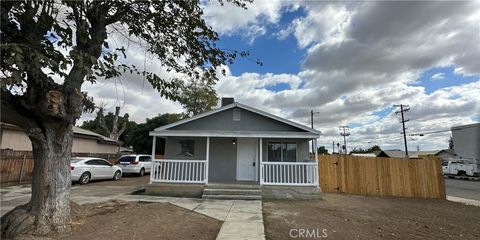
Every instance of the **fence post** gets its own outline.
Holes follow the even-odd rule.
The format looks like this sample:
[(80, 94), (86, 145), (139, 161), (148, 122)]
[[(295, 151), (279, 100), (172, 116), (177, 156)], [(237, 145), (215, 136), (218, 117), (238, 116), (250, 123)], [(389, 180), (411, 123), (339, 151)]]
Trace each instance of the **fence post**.
[(23, 158), (21, 167), (20, 172), (18, 184), (20, 185), (22, 180), (24, 171), (24, 167), (26, 159), (26, 153), (24, 153), (24, 157)]

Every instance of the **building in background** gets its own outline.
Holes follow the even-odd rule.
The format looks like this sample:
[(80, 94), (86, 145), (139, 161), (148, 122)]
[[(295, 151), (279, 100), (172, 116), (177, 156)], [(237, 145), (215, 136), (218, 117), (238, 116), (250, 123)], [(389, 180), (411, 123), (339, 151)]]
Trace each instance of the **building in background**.
[[(436, 156), (441, 160), (443, 161), (449, 159), (447, 158), (452, 158), (456, 157), (456, 155), (454, 151), (446, 149), (442, 150), (422, 151), (409, 151), (409, 158), (420, 158), (423, 156)], [(375, 154), (377, 157), (396, 158), (405, 158), (405, 151), (399, 150), (383, 150), (379, 151), (376, 151)]]
[(451, 130), (453, 138), (453, 144), (455, 152), (458, 158), (469, 159), (480, 159), (480, 123), (476, 123), (472, 124), (452, 127)]
[[(72, 152), (75, 153), (107, 154), (116, 154), (122, 151), (125, 152), (129, 152), (127, 148), (122, 148), (120, 143), (112, 139), (90, 131), (74, 126), (73, 129), (73, 141)], [(4, 150), (9, 149), (16, 151), (31, 151), (32, 149), (31, 142), (25, 132), (20, 127), (10, 124), (0, 123), (0, 149)]]

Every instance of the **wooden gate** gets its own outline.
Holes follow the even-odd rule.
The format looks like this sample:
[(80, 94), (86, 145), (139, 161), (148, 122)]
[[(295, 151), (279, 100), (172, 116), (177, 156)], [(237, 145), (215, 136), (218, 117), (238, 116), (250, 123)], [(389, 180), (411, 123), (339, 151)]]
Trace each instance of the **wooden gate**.
[(441, 162), (434, 155), (419, 159), (381, 158), (373, 158), (337, 155), (323, 155), (319, 157), (319, 167), (320, 185), (323, 192), (339, 192), (366, 195), (385, 196), (419, 197), (422, 198), (445, 198), (445, 189), (441, 166)]

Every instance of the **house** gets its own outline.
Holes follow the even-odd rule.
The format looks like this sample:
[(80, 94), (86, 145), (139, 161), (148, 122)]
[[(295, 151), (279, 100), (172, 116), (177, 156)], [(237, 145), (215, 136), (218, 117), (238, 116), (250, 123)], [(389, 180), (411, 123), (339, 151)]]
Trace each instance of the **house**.
[[(436, 156), (442, 161), (446, 159), (451, 158), (456, 156), (454, 152), (451, 150), (446, 149), (442, 150), (422, 151), (409, 151), (408, 154), (409, 154), (409, 158), (414, 159), (420, 158), (423, 156)], [(377, 157), (396, 158), (405, 158), (405, 151), (399, 150), (380, 150), (382, 151), (378, 151), (374, 152)]]
[[(319, 131), (234, 101), (233, 98), (223, 98), (221, 107), (195, 116), (190, 118), (160, 127), (149, 133), (153, 138), (153, 143), (152, 155), (154, 155), (156, 138), (165, 138), (165, 148), (164, 159), (155, 159), (150, 177), (150, 185), (146, 188), (147, 193), (182, 196), (202, 196), (206, 198), (234, 198), (233, 194), (246, 192), (237, 189), (249, 189), (254, 190), (266, 197), (282, 198), (295, 197), (300, 198), (318, 196), (319, 190), (317, 161), (310, 159), (309, 148), (309, 141), (312, 141), (317, 149), (317, 139), (320, 135)], [(252, 199), (245, 196), (235, 198)], [(316, 151), (314, 159), (318, 159)]]
[[(72, 153), (79, 153), (102, 154), (118, 154), (121, 145), (116, 141), (112, 139), (90, 131), (74, 126), (73, 129), (73, 140)], [(21, 127), (14, 125), (1, 122), (0, 125), (1, 129), (0, 138), (0, 149), (9, 149), (15, 151), (32, 151), (31, 141)]]
[(452, 127), (451, 129), (453, 140), (453, 145), (458, 158), (471, 159), (480, 159), (480, 123), (476, 123), (472, 124)]

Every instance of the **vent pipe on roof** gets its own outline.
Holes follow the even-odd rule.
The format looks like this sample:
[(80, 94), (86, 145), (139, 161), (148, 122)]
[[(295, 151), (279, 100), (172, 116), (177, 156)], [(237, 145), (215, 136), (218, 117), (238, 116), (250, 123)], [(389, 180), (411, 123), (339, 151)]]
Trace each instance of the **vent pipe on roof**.
[(235, 102), (234, 99), (235, 98), (222, 98), (221, 101), (221, 107), (231, 104), (233, 104)]

